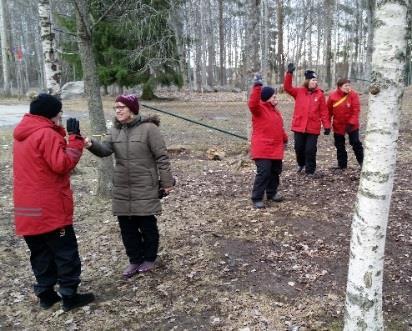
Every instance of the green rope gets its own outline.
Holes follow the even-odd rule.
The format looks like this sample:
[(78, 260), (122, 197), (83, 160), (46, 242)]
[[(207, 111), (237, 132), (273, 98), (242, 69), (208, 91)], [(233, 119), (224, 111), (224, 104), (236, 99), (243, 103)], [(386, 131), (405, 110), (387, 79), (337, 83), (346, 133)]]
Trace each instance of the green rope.
[(141, 104), (142, 106), (147, 108), (153, 110), (172, 116), (195, 124), (214, 130), (239, 138), (243, 140), (248, 140), (248, 138), (244, 136), (239, 135), (225, 130), (208, 125), (179, 115), (162, 110), (143, 104)]

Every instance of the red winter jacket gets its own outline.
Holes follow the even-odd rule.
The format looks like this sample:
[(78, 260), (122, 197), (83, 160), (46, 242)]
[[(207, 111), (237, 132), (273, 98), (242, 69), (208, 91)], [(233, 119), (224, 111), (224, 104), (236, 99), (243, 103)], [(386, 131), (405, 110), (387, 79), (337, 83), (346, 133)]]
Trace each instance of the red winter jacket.
[(295, 99), (295, 104), (291, 130), (295, 132), (314, 134), (319, 135), (320, 133), (322, 123), (323, 127), (330, 129), (330, 121), (323, 91), (318, 88), (311, 92), (305, 87), (292, 87), (292, 81), (293, 75), (290, 73), (286, 73), (284, 83), (284, 90)]
[(248, 105), (252, 115), (252, 126), (251, 149), (251, 155), (252, 159), (271, 159), (282, 160), (284, 155), (284, 145), (289, 140), (283, 126), (283, 120), (281, 114), (276, 107), (268, 102), (264, 102), (260, 100), (262, 86), (258, 85), (253, 87), (250, 97)]
[(337, 134), (344, 135), (346, 131), (347, 126), (351, 124), (351, 131), (359, 129), (359, 119), (360, 107), (359, 96), (355, 91), (351, 91), (347, 94), (346, 94), (338, 88), (338, 89), (332, 92), (329, 97), (327, 103), (330, 118), (333, 120), (333, 131)]
[(70, 134), (68, 144), (65, 139), (66, 132), (63, 128), (56, 125), (50, 120), (41, 116), (26, 114), (14, 130), (13, 162), (14, 190), (14, 211), (16, 231), (16, 235), (34, 235), (47, 233), (73, 223), (73, 197), (70, 185), (70, 172), (77, 164), (81, 156), (84, 144), (83, 138)]

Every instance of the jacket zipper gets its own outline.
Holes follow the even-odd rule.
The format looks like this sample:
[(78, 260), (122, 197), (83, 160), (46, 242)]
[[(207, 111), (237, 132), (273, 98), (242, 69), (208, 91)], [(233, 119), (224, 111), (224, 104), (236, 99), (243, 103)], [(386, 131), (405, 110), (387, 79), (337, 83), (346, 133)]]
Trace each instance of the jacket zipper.
[(130, 214), (132, 209), (131, 206), (132, 206), (131, 195), (130, 175), (130, 171), (129, 156), (129, 136), (128, 129), (127, 125), (124, 125), (126, 138), (126, 149), (127, 167), (127, 175), (129, 180), (128, 184), (129, 196), (129, 212)]

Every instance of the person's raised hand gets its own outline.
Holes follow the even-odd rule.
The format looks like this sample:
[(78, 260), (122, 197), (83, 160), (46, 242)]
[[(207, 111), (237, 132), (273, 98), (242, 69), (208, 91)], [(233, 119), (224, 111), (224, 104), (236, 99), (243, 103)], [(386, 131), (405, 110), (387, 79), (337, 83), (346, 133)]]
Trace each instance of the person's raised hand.
[(294, 64), (295, 63), (289, 63), (287, 67), (287, 71), (288, 73), (292, 73), (294, 72), (296, 68)]
[(254, 81), (253, 79), (254, 85), (263, 85), (263, 79), (261, 74), (260, 73), (256, 73), (254, 77)]

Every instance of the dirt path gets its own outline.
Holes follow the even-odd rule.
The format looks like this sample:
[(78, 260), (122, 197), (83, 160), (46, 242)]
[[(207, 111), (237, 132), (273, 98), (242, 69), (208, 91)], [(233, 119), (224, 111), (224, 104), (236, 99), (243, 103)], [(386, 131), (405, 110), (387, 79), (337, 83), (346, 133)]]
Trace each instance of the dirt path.
[[(14, 236), (11, 218), (11, 147), (2, 147), (1, 160), (0, 269), (0, 329), (9, 330), (254, 330), (284, 330), (299, 325), (309, 330), (340, 330), (342, 321), (349, 245), (351, 216), (359, 179), (359, 170), (349, 150), (349, 170), (343, 174), (335, 173), (329, 168), (335, 165), (335, 153), (332, 138), (323, 136), (319, 137), (318, 160), (321, 179), (310, 180), (296, 174), (292, 145), (287, 151), (281, 181), (281, 189), (286, 198), (285, 202), (273, 205), (261, 212), (251, 208), (249, 198), (255, 169), (245, 153), (247, 145), (242, 141), (161, 115), (162, 127), (168, 145), (185, 145), (188, 151), (172, 156), (172, 166), (180, 181), (175, 192), (164, 200), (164, 213), (159, 219), (161, 246), (156, 272), (138, 276), (125, 282), (120, 275), (127, 262), (116, 221), (111, 214), (110, 202), (94, 198), (97, 160), (88, 153), (84, 155), (72, 179), (76, 200), (76, 226), (83, 266), (81, 291), (93, 290), (97, 296), (97, 302), (75, 312), (65, 313), (57, 307), (49, 311), (40, 310), (31, 289), (33, 278), (29, 263), (29, 254), (24, 242)], [(411, 330), (412, 302), (412, 218), (411, 195), (412, 190), (411, 145), (412, 90), (408, 90), (404, 103), (396, 176), (391, 210), (385, 261), (384, 306), (387, 330)], [(245, 135), (248, 119), (244, 95), (215, 95), (197, 102), (186, 99), (151, 104)], [(225, 149), (229, 156), (223, 161), (210, 161), (205, 158), (205, 151), (210, 145)], [(280, 105), (286, 124), (290, 125), (292, 103), (285, 97)], [(64, 106), (74, 112), (83, 111), (85, 101), (73, 101)], [(10, 130), (0, 130), (3, 143), (9, 141)], [(105, 99), (108, 115), (112, 100)], [(82, 120), (82, 130), (87, 133), (87, 127)], [(366, 98), (362, 97), (364, 110)]]

